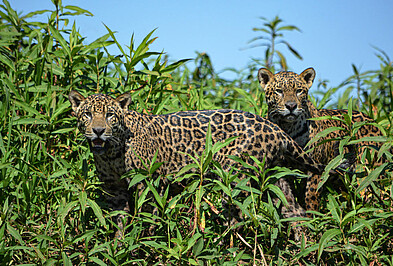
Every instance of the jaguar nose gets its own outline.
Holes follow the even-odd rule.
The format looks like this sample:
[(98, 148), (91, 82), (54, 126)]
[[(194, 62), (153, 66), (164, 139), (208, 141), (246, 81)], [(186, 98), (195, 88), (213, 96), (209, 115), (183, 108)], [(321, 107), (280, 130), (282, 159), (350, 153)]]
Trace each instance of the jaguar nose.
[(291, 112), (295, 110), (297, 107), (297, 103), (295, 102), (289, 102), (285, 103), (286, 108)]
[(96, 137), (99, 137), (104, 133), (105, 129), (106, 128), (100, 127), (94, 127), (96, 128), (92, 128), (93, 132), (98, 136)]

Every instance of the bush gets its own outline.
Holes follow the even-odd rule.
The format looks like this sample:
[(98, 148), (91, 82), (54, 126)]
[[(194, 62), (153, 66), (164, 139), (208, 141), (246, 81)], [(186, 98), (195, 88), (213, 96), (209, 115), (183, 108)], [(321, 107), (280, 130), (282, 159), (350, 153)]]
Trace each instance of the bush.
[[(187, 186), (181, 194), (169, 199), (166, 186), (161, 194), (157, 192), (161, 182), (149, 173), (136, 171), (128, 174), (135, 181), (147, 180), (148, 188), (137, 200), (138, 206), (151, 205), (158, 211), (131, 217), (124, 239), (113, 240), (114, 225), (111, 219), (117, 213), (106, 210), (100, 199), (100, 183), (94, 173), (94, 163), (83, 137), (76, 129), (76, 119), (72, 116), (67, 96), (72, 88), (86, 95), (97, 93), (117, 94), (132, 90), (133, 109), (150, 114), (158, 114), (184, 110), (228, 108), (245, 110), (264, 116), (267, 109), (257, 81), (255, 64), (244, 71), (232, 70), (239, 74), (235, 80), (225, 80), (216, 75), (208, 54), (197, 54), (195, 69), (190, 69), (183, 60), (169, 63), (162, 53), (149, 51), (149, 46), (155, 39), (151, 31), (139, 45), (135, 44), (132, 35), (128, 49), (120, 46), (113, 31), (107, 27), (107, 34), (88, 44), (76, 29), (76, 25), (68, 26), (68, 17), (78, 15), (92, 15), (87, 11), (75, 6), (55, 6), (55, 11), (38, 11), (21, 16), (4, 0), (1, 6), (0, 56), (0, 151), (1, 155), (0, 168), (0, 260), (2, 264), (131, 264), (234, 264), (241, 263), (270, 264), (314, 263), (393, 264), (393, 250), (392, 187), (391, 162), (368, 166), (353, 177), (343, 176), (348, 191), (342, 194), (330, 189), (324, 197), (326, 203), (321, 213), (314, 213), (314, 219), (303, 219), (309, 235), (299, 243), (292, 241), (290, 226), (296, 219), (283, 219), (279, 209), (281, 202), (272, 200), (272, 196), (284, 197), (274, 184), (277, 178), (300, 174), (283, 168), (275, 168), (275, 175), (267, 176), (261, 161), (255, 175), (249, 177), (257, 180), (258, 187), (249, 188), (246, 180), (239, 180), (236, 175), (222, 171), (221, 166), (210, 160), (215, 147), (211, 147), (192, 167), (197, 169), (194, 175), (179, 174), (166, 177), (171, 180), (188, 178)], [(352, 91), (358, 92), (353, 105), (375, 118), (378, 125), (386, 131), (387, 141), (380, 153), (390, 156), (392, 118), (392, 64), (387, 55), (380, 51), (381, 69), (359, 74), (354, 66), (355, 74), (339, 86), (328, 89), (321, 87), (325, 96), (317, 103), (323, 107), (331, 93), (344, 86), (346, 90), (335, 105), (347, 105)], [(242, 210), (242, 219), (232, 224), (227, 213), (232, 207)], [(50, 14), (47, 22), (28, 21), (34, 16), (43, 13)], [(115, 44), (120, 52), (119, 56), (110, 54), (106, 48)], [(221, 177), (220, 181), (201, 174), (209, 171)], [(360, 192), (366, 188), (370, 191), (365, 199)], [(154, 228), (154, 236), (148, 235), (149, 228)], [(151, 197), (146, 194), (148, 190), (153, 191)]]

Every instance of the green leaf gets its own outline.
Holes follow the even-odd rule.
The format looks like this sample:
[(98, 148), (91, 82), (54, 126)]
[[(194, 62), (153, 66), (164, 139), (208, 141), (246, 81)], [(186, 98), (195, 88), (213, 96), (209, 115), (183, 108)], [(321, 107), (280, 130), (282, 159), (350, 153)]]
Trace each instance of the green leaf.
[(286, 198), (284, 194), (280, 188), (272, 184), (268, 184), (270, 185), (267, 185), (265, 190), (268, 190), (272, 192), (280, 199), (283, 204), (283, 205), (288, 206), (288, 203)]
[(59, 129), (52, 132), (50, 133), (54, 135), (57, 134), (64, 134), (70, 132), (75, 131), (75, 128), (62, 128), (64, 129)]
[(160, 205), (161, 209), (164, 209), (165, 203), (163, 199), (161, 197), (155, 188), (150, 182), (146, 182), (147, 185), (152, 192), (155, 198), (156, 202)]
[(360, 222), (360, 221), (354, 224), (353, 224), (348, 232), (348, 234), (353, 234), (362, 230), (363, 230), (363, 229), (365, 226), (365, 224), (363, 220), (361, 218), (362, 222)]
[(275, 52), (278, 56), (280, 60), (279, 61), (281, 68), (282, 69), (287, 70), (285, 69), (289, 69), (288, 68), (285, 56), (280, 52), (277, 49)]
[(194, 259), (190, 258), (188, 258), (188, 261), (189, 265), (199, 265)]
[(168, 211), (174, 209), (176, 207), (177, 203), (180, 199), (181, 196), (179, 195), (177, 195), (171, 199), (168, 204), (168, 209), (167, 209)]
[(150, 164), (149, 170), (149, 174), (151, 175), (165, 162), (156, 162), (158, 154), (158, 148), (154, 155)]
[(218, 180), (213, 180), (213, 182), (217, 184), (222, 190), (224, 193), (230, 197), (232, 197), (230, 189), (221, 182)]
[(59, 43), (60, 43), (63, 50), (68, 56), (71, 60), (72, 57), (69, 45), (57, 29), (56, 29), (51, 25), (49, 25), (49, 28), (52, 34)]
[(191, 60), (193, 59), (183, 59), (178, 61), (177, 61), (169, 65), (163, 69), (162, 68), (161, 73), (171, 72), (173, 71), (182, 65)]
[(105, 266), (109, 265), (108, 264), (96, 257), (89, 257), (89, 261), (91, 261), (98, 265)]
[[(197, 163), (191, 163), (193, 164), (189, 164), (183, 167), (182, 168), (182, 169), (174, 176), (178, 178), (174, 181), (176, 182), (180, 182), (182, 179), (182, 175), (183, 175), (188, 172), (192, 170), (193, 169), (198, 169), (199, 167)], [(190, 157), (194, 159), (194, 158), (190, 156)]]
[(82, 212), (82, 214), (85, 214), (86, 205), (87, 201), (87, 195), (86, 191), (82, 191), (79, 193), (79, 197), (78, 197), (80, 204)]
[(69, 170), (69, 169), (64, 168), (56, 172), (55, 172), (49, 176), (51, 177), (49, 178), (56, 178), (67, 174)]
[(235, 136), (224, 140), (225, 141), (219, 141), (214, 144), (212, 148), (212, 151), (214, 154), (218, 152), (224, 147), (225, 147), (231, 143), (232, 142), (240, 136)]
[(202, 239), (202, 248), (203, 246), (203, 238), (201, 234), (201, 233), (197, 232), (199, 233), (194, 234), (188, 241), (187, 243), (187, 247), (185, 251), (184, 249), (184, 253), (188, 251), (191, 248), (193, 248), (194, 251), (195, 242), (196, 243), (198, 239)]
[(67, 9), (71, 10), (76, 11), (73, 15), (80, 15), (93, 16), (93, 14), (87, 10), (85, 9), (79, 8), (81, 7), (70, 5), (64, 6), (65, 9)]
[(84, 240), (88, 238), (90, 238), (96, 233), (100, 230), (96, 229), (92, 229), (94, 230), (89, 230), (78, 236), (76, 236), (72, 242), (73, 243), (77, 243)]
[(341, 211), (338, 204), (336, 200), (332, 195), (328, 195), (328, 207), (333, 218), (337, 224), (341, 224), (342, 220), (341, 219)]
[(146, 199), (147, 196), (150, 190), (148, 189), (150, 188), (145, 188), (139, 196), (138, 199), (137, 206), (136, 210), (139, 210), (142, 206), (148, 199)]
[(10, 163), (0, 163), (0, 170), (4, 168), (8, 168), (8, 167), (12, 168), (12, 164)]
[(51, 12), (51, 10), (37, 10), (39, 11), (34, 11), (27, 14), (22, 17), (21, 19), (25, 20), (25, 19), (33, 17), (37, 15), (40, 15), (46, 13)]
[(385, 136), (369, 136), (367, 137), (363, 137), (359, 139), (353, 140), (348, 143), (348, 145), (356, 144), (362, 142), (385, 142), (387, 141), (387, 137)]
[(113, 31), (108, 27), (104, 24), (104, 25), (112, 38), (120, 51), (121, 51), (122, 54), (126, 60), (127, 64), (129, 64), (129, 59), (127, 55), (120, 44), (117, 40), (115, 36)]
[(295, 30), (300, 32), (300, 29), (297, 27), (293, 25), (289, 25), (285, 26), (282, 26), (277, 29), (277, 31), (281, 31), (285, 30), (290, 31)]
[(303, 60), (302, 56), (299, 54), (300, 53), (296, 51), (288, 42), (284, 41), (282, 42), (285, 43), (288, 49), (290, 50), (292, 54), (296, 56), (299, 60)]
[(25, 243), (22, 238), (19, 232), (15, 229), (9, 224), (7, 222), (7, 229), (8, 233), (16, 239), (21, 245), (25, 246)]
[(148, 177), (147, 175), (136, 173), (138, 174), (133, 175), (132, 178), (129, 183), (129, 188), (130, 188), (136, 184), (141, 182), (147, 178)]
[(299, 259), (305, 257), (312, 252), (316, 251), (317, 249), (318, 251), (318, 244), (313, 244), (315, 245), (312, 245), (296, 254), (295, 259)]
[(149, 39), (153, 33), (154, 33), (156, 29), (154, 29), (147, 35), (145, 37), (142, 41), (141, 43), (136, 50), (134, 54), (134, 57), (137, 57), (145, 53), (146, 53), (147, 49), (148, 51), (148, 46), (157, 38), (154, 38), (150, 40)]
[(193, 245), (193, 252), (194, 256), (198, 256), (201, 252), (203, 249), (204, 245), (204, 241), (203, 237), (200, 237), (196, 243), (197, 244)]
[(255, 108), (257, 108), (258, 104), (257, 103), (254, 99), (251, 94), (240, 88), (234, 87), (233, 89), (244, 97), (245, 97), (248, 102)]
[(45, 235), (39, 235), (38, 234), (37, 239), (46, 240), (50, 242), (56, 243), (55, 242), (55, 241), (52, 237)]
[(73, 201), (66, 204), (66, 205), (61, 211), (59, 214), (60, 215), (59, 219), (60, 217), (60, 222), (61, 224), (65, 224), (65, 218), (71, 210), (75, 208), (77, 206), (78, 202), (79, 201)]
[(356, 190), (355, 193), (358, 194), (362, 191), (373, 182), (377, 179), (389, 164), (389, 162), (387, 162), (377, 167), (377, 168), (370, 172), (370, 174), (362, 180), (362, 181)]
[(345, 154), (341, 153), (332, 160), (329, 163), (325, 168), (325, 170), (321, 176), (321, 180), (318, 184), (317, 190), (318, 190), (326, 183), (329, 178), (330, 171), (337, 168), (343, 161), (344, 157), (344, 155)]
[(318, 263), (319, 261), (321, 256), (324, 249), (327, 245), (328, 242), (333, 238), (341, 234), (341, 231), (338, 229), (329, 229), (323, 234), (320, 241), (319, 240), (318, 251)]
[[(129, 69), (131, 69), (137, 65), (140, 62), (144, 59), (153, 56), (151, 55), (156, 55), (161, 54), (158, 52), (147, 52), (140, 55), (135, 57), (135, 55), (131, 60), (131, 61), (129, 65)], [(150, 75), (151, 74), (158, 73), (154, 75), (161, 75), (161, 73), (159, 72), (150, 71)], [(148, 70), (142, 70), (142, 72), (149, 72)], [(168, 74), (167, 77), (169, 77)]]
[(70, 259), (67, 255), (66, 252), (62, 252), (63, 265), (66, 266), (71, 266), (73, 265)]
[(7, 57), (1, 54), (0, 55), (0, 62), (1, 62), (8, 66), (11, 70), (15, 72), (16, 71), (15, 69), (14, 62)]
[(310, 146), (312, 144), (316, 142), (321, 138), (325, 137), (331, 133), (336, 131), (345, 130), (344, 128), (340, 127), (330, 127), (322, 131), (317, 133), (314, 138), (313, 138), (309, 141), (305, 147), (306, 148)]
[(107, 228), (106, 222), (104, 217), (103, 216), (101, 208), (100, 208), (96, 202), (88, 198), (87, 199), (87, 203), (92, 209), (94, 213), (99, 220), (100, 222), (104, 227), (105, 228)]
[(206, 168), (207, 170), (209, 166), (212, 161), (213, 155), (212, 151), (210, 150), (209, 149), (207, 156), (204, 158), (202, 158), (203, 162), (201, 163), (203, 163), (201, 171), (202, 174), (205, 174), (206, 172)]
[(16, 120), (12, 123), (15, 125), (36, 125), (40, 124), (44, 125), (48, 125), (49, 123), (48, 121), (35, 118), (21, 118)]

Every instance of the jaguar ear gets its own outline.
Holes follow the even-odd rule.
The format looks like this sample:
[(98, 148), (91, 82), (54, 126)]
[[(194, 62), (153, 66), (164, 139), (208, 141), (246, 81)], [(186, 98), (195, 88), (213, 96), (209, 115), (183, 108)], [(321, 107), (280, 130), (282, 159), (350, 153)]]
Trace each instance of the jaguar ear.
[(115, 99), (120, 105), (122, 109), (128, 110), (128, 107), (131, 102), (131, 94), (128, 92), (125, 93), (119, 96)]
[(68, 98), (71, 104), (73, 110), (76, 114), (78, 108), (85, 99), (85, 97), (78, 92), (74, 90), (73, 90), (69, 93)]
[(274, 79), (274, 77), (273, 73), (269, 70), (265, 68), (260, 68), (258, 72), (258, 77), (261, 88), (264, 89), (269, 82)]
[(300, 75), (305, 81), (309, 89), (312, 86), (314, 79), (316, 75), (315, 71), (312, 67), (305, 69)]

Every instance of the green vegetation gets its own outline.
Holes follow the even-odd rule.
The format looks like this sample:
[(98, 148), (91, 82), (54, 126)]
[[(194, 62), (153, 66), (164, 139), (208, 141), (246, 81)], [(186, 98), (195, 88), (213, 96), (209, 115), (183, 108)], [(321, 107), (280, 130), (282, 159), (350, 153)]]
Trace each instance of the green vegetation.
[[(322, 261), (327, 264), (393, 265), (393, 185), (391, 161), (382, 165), (360, 165), (356, 176), (342, 176), (346, 189), (340, 192), (325, 183), (321, 212), (314, 212), (314, 218), (303, 218), (307, 236), (299, 242), (293, 241), (290, 219), (284, 220), (280, 213), (281, 202), (273, 200), (273, 196), (283, 197), (274, 185), (276, 179), (290, 175), (303, 176), (283, 168), (277, 168), (273, 175), (269, 175), (263, 170), (263, 162), (247, 180), (239, 180), (235, 175), (225, 172), (211, 159), (218, 146), (207, 145), (206, 153), (195, 159), (195, 175), (179, 174), (166, 177), (170, 180), (188, 179), (187, 186), (181, 194), (173, 198), (157, 191), (162, 182), (151, 174), (157, 165), (150, 161), (149, 171), (136, 171), (129, 174), (133, 181), (147, 182), (151, 194), (144, 193), (136, 199), (138, 206), (153, 205), (158, 211), (131, 216), (124, 239), (113, 240), (113, 232), (117, 229), (111, 219), (116, 213), (109, 212), (100, 198), (100, 184), (95, 174), (92, 156), (83, 137), (76, 128), (76, 119), (72, 117), (67, 95), (73, 88), (87, 95), (99, 92), (117, 95), (126, 91), (132, 91), (133, 102), (132, 108), (140, 112), (155, 114), (184, 110), (228, 108), (245, 110), (264, 116), (267, 108), (257, 81), (256, 72), (258, 66), (252, 65), (245, 71), (232, 70), (239, 74), (235, 80), (225, 80), (217, 75), (207, 54), (198, 54), (195, 68), (190, 69), (185, 60), (169, 63), (161, 53), (151, 52), (148, 47), (155, 39), (151, 31), (138, 46), (132, 36), (128, 47), (120, 46), (112, 30), (92, 43), (86, 43), (75, 25), (68, 26), (71, 16), (92, 14), (76, 6), (60, 6), (58, 1), (53, 11), (39, 11), (22, 16), (12, 9), (7, 1), (2, 0), (0, 29), (0, 265), (30, 264), (63, 265), (94, 264), (104, 265), (131, 264), (219, 264), (232, 265), (242, 262), (249, 264), (317, 264)], [(383, 51), (378, 50), (380, 69), (360, 73), (354, 65), (354, 75), (334, 88), (326, 82), (314, 85), (314, 95), (322, 95), (313, 99), (319, 107), (348, 107), (360, 110), (373, 117), (386, 134), (377, 141), (387, 141), (379, 152), (390, 158), (393, 101), (392, 62)], [(232, 223), (225, 212), (232, 207), (241, 210), (243, 217), (236, 223)], [(352, 138), (359, 125), (353, 125), (342, 144), (357, 142)], [(33, 15), (46, 13), (50, 19), (44, 23), (32, 20)], [(328, 102), (330, 96), (342, 87), (344, 92), (336, 102)], [(272, 55), (278, 51), (271, 48), (263, 60), (274, 66)], [(107, 48), (111, 45), (118, 46), (119, 54), (111, 55)], [(256, 180), (257, 186), (250, 189), (246, 182), (251, 178)], [(216, 173), (221, 179), (201, 175), (210, 171)], [(154, 235), (149, 237), (149, 229), (153, 229)], [(263, 37), (272, 40), (272, 35)]]
[[(262, 35), (254, 38), (249, 41), (249, 43), (253, 43), (257, 41), (263, 41), (260, 43), (254, 44), (251, 48), (263, 46), (267, 48), (265, 50), (265, 54), (264, 67), (269, 68), (274, 67), (275, 64), (279, 64), (280, 68), (283, 70), (287, 70), (288, 68), (285, 56), (276, 47), (280, 44), (285, 44), (291, 53), (299, 59), (302, 60), (302, 56), (285, 40), (283, 32), (286, 31), (294, 31), (292, 30), (300, 31), (300, 29), (293, 25), (280, 26), (278, 25), (284, 21), (277, 16), (271, 21), (263, 17), (259, 18), (265, 22), (262, 28), (253, 28), (253, 31), (265, 33)], [(276, 63), (273, 59), (276, 58), (275, 57), (279, 59)]]

